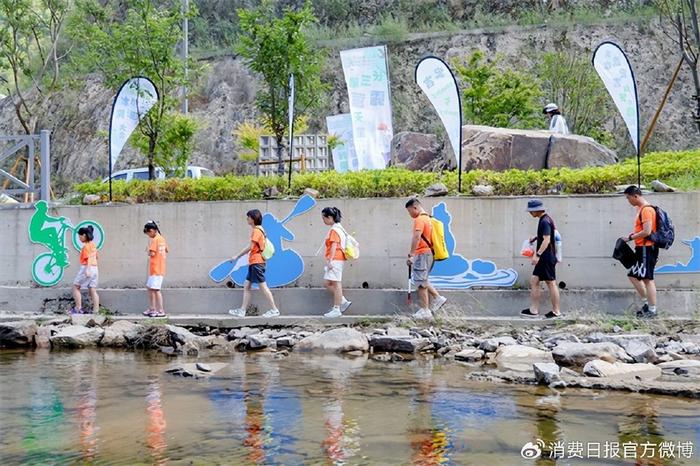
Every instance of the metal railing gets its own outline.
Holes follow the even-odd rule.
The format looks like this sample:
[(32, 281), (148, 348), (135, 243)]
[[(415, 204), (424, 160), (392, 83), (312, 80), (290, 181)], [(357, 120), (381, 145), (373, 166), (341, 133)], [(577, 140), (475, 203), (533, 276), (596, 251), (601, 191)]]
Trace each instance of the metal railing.
[[(14, 156), (20, 156), (17, 154), (26, 147), (27, 151), (27, 161), (25, 177), (25, 181), (20, 180), (12, 173), (0, 168), (0, 179), (8, 180), (14, 187), (6, 189), (0, 188), (0, 192), (7, 194), (21, 201), (26, 195), (32, 203), (34, 196), (38, 194), (42, 200), (50, 201), (50, 130), (41, 130), (39, 135), (20, 135), (0, 136), (0, 143), (15, 143), (0, 153), (0, 163)], [(40, 176), (38, 186), (35, 178), (36, 150), (37, 142), (39, 146), (40, 157), (39, 162), (39, 170)]]

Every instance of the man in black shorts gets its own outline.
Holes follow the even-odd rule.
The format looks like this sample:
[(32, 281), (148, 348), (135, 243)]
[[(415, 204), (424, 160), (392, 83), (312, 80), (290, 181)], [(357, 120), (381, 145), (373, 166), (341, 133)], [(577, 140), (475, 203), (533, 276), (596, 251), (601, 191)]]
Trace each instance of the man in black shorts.
[(530, 281), (531, 288), (530, 292), (531, 302), (531, 307), (520, 312), (523, 317), (535, 317), (539, 315), (539, 310), (541, 291), (540, 282), (544, 282), (549, 290), (552, 306), (552, 311), (545, 314), (545, 318), (555, 318), (560, 316), (560, 302), (559, 291), (557, 286), (555, 269), (557, 262), (555, 236), (555, 225), (551, 217), (546, 213), (542, 201), (538, 199), (528, 200), (527, 210), (531, 216), (539, 219), (536, 240), (536, 249), (531, 261), (534, 266), (533, 274)]
[(642, 299), (642, 307), (637, 313), (637, 317), (644, 318), (652, 318), (656, 316), (656, 300), (657, 294), (654, 279), (654, 271), (658, 257), (659, 249), (649, 237), (656, 229), (656, 209), (645, 200), (639, 187), (632, 185), (625, 189), (624, 193), (630, 205), (637, 207), (633, 232), (623, 239), (627, 241), (634, 241), (635, 247), (636, 263), (629, 270), (628, 275), (629, 279)]

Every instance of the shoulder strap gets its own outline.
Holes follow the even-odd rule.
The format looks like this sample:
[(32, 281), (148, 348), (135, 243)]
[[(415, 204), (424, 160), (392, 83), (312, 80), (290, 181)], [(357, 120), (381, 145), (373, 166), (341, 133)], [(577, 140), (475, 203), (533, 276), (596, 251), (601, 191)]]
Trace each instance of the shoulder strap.
[(656, 207), (650, 204), (648, 204), (643, 206), (642, 206), (639, 211), (639, 219), (641, 224), (642, 222), (642, 213), (644, 208), (651, 207), (654, 211), (656, 215)]
[[(422, 231), (421, 233), (421, 237), (425, 243), (427, 243), (430, 249), (432, 250), (433, 248), (432, 242), (427, 238), (425, 236)], [(426, 212), (424, 212), (419, 215), (425, 215), (432, 219), (433, 217)], [(432, 223), (431, 225), (431, 230), (432, 228)]]

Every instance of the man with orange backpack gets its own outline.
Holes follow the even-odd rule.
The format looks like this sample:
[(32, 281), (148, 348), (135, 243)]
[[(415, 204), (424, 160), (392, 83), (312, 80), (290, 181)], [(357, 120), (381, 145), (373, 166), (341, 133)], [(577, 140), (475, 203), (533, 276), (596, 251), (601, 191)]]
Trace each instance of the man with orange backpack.
[[(407, 201), (405, 207), (413, 220), (411, 245), (407, 262), (412, 280), (418, 288), (420, 309), (412, 316), (416, 319), (433, 319), (433, 313), (444, 305), (447, 299), (439, 294), (429, 281), (429, 274), (434, 263), (433, 248), (430, 242), (433, 235), (433, 226), (431, 218), (416, 197)], [(429, 306), (429, 297), (433, 297), (433, 305)]]

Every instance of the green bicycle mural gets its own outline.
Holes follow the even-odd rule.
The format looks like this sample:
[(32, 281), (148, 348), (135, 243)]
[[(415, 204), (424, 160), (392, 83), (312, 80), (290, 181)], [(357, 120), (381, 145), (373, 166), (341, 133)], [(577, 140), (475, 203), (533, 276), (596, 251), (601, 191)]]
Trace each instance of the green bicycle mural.
[(65, 245), (65, 235), (67, 231), (72, 230), (71, 241), (74, 248), (80, 252), (81, 246), (77, 232), (82, 227), (92, 226), (94, 230), (94, 241), (98, 250), (102, 248), (105, 239), (104, 230), (97, 222), (90, 220), (80, 222), (77, 226), (73, 227), (70, 219), (63, 217), (54, 217), (49, 215), (47, 202), (42, 200), (35, 203), (35, 212), (30, 221), (28, 229), (30, 241), (46, 246), (50, 251), (38, 255), (32, 262), (32, 278), (38, 285), (47, 287), (56, 285), (62, 279), (65, 269), (69, 264), (68, 249)]

